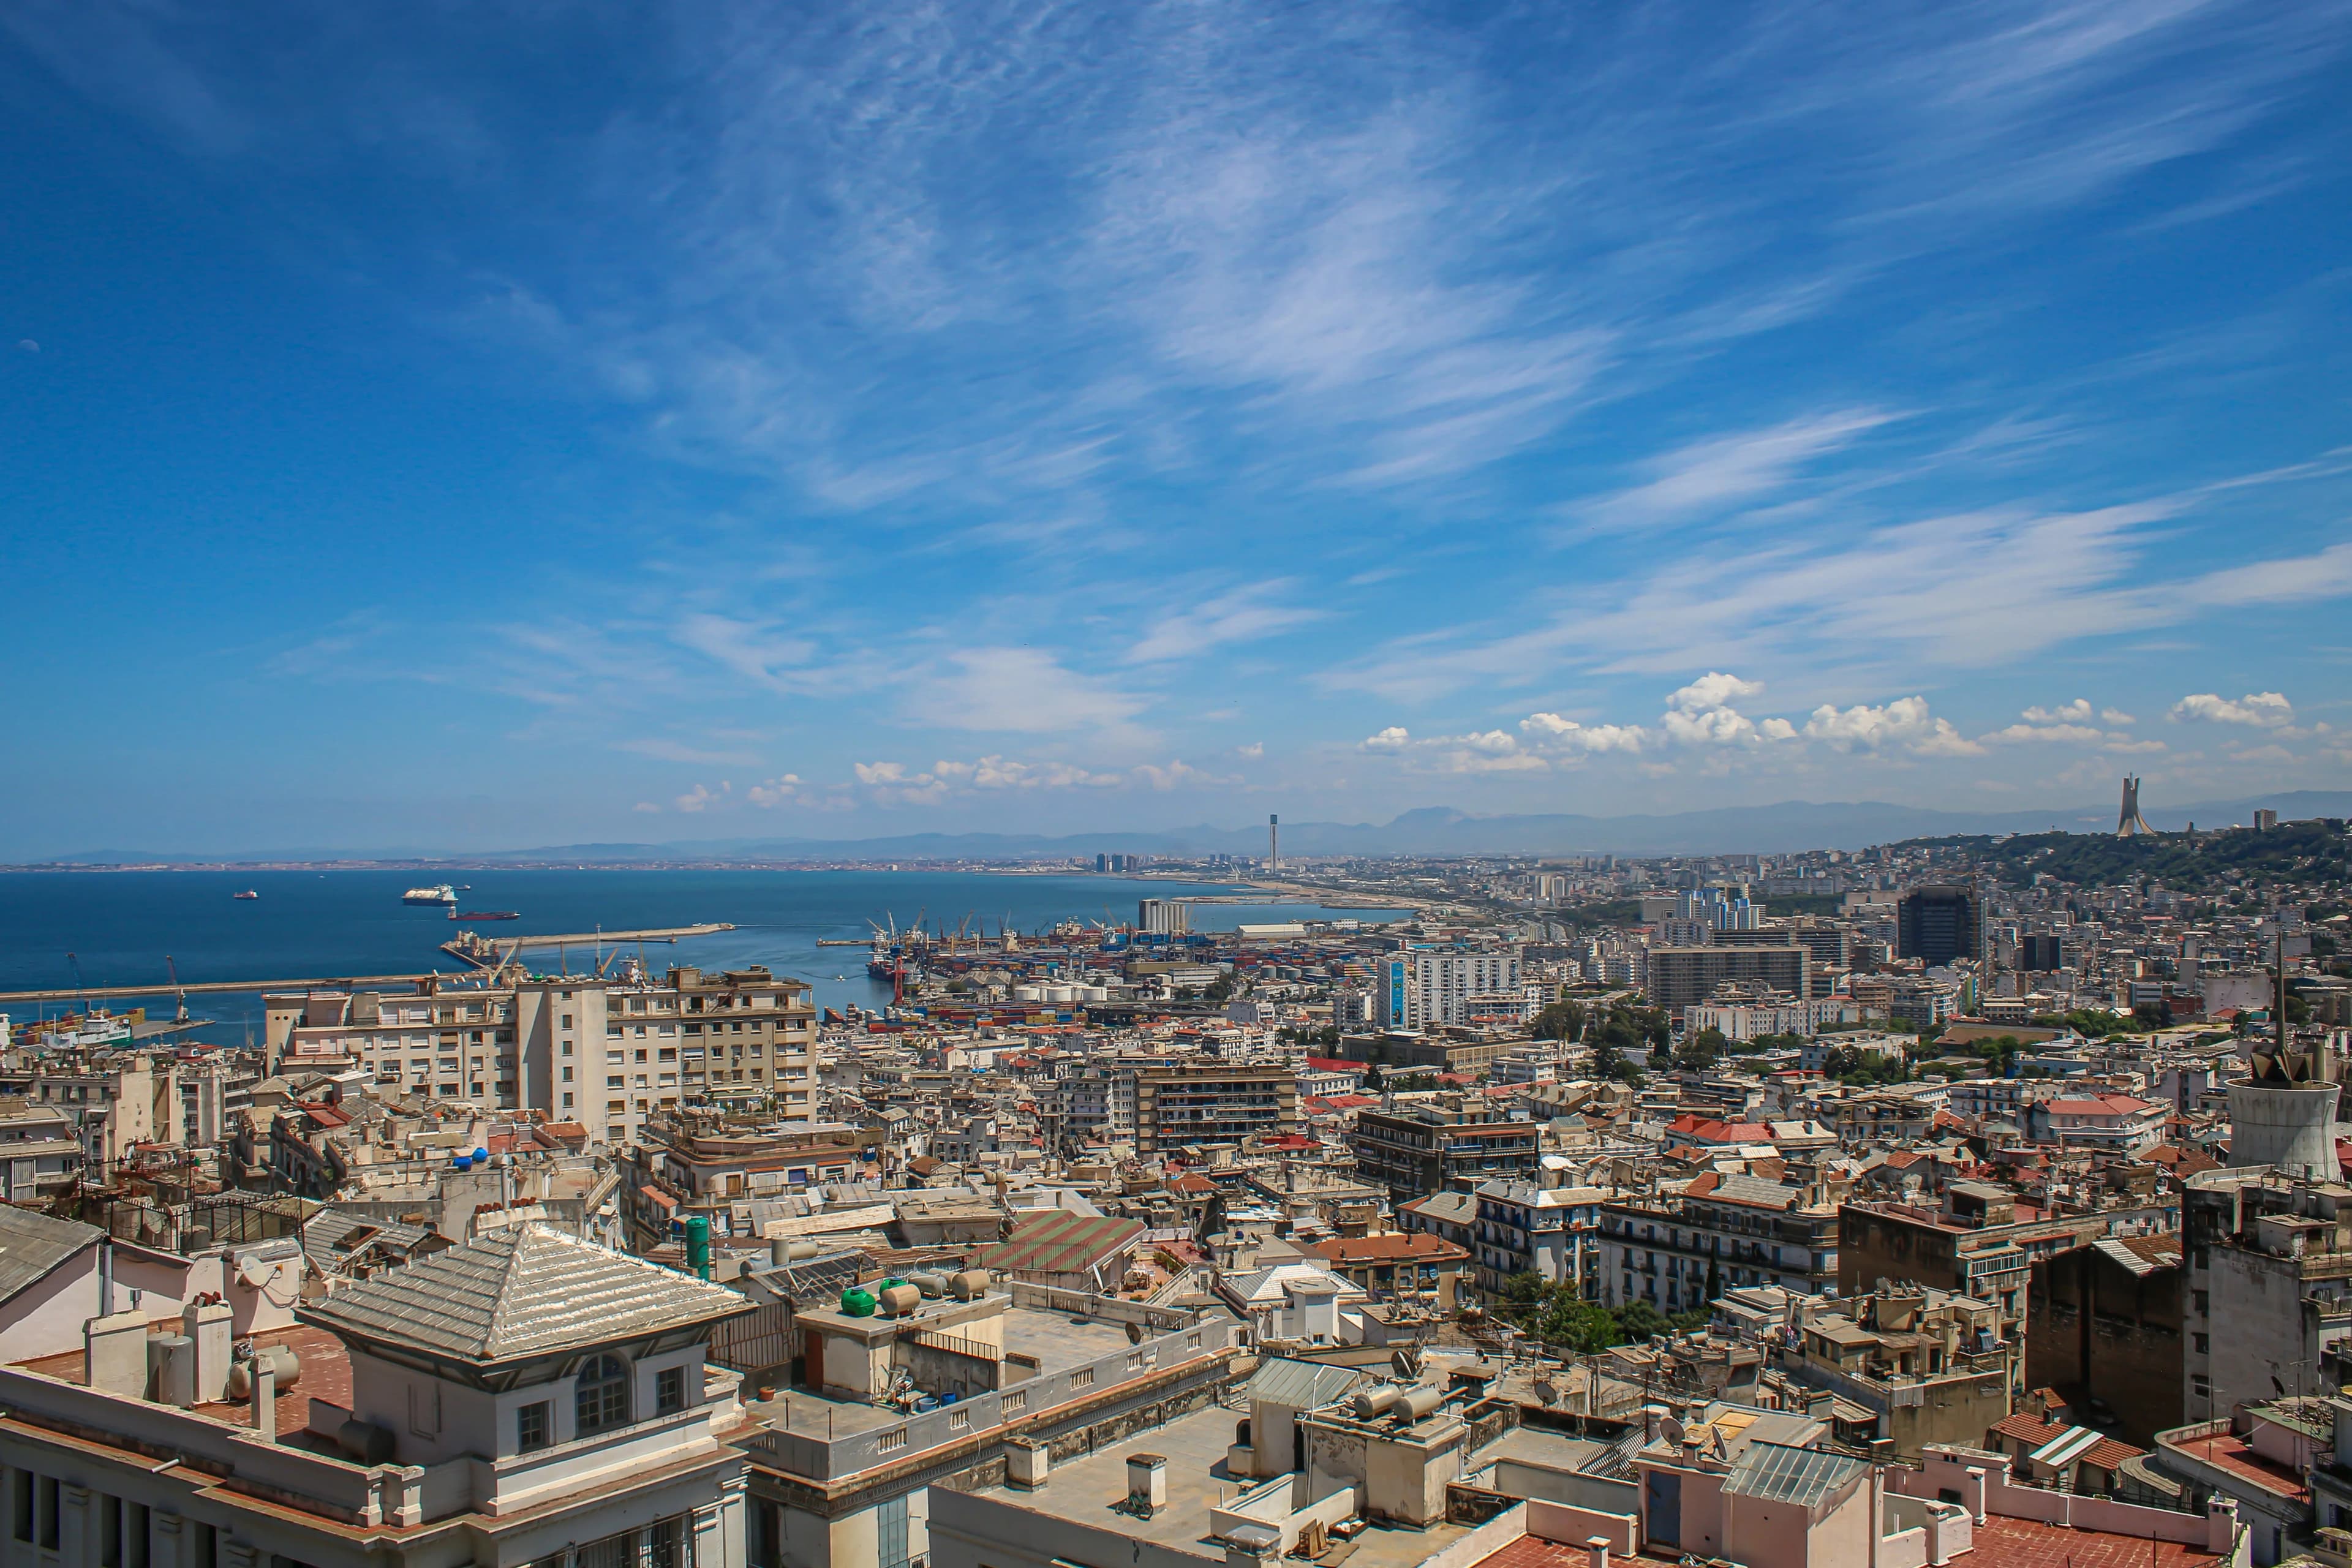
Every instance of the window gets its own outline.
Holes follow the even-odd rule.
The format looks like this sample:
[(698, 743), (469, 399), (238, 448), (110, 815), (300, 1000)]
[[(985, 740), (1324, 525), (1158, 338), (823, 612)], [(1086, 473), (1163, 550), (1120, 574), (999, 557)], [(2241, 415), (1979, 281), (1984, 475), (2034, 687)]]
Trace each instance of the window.
[(876, 1510), (879, 1568), (908, 1568), (908, 1513), (906, 1494), (902, 1493), (881, 1503)]
[(656, 1407), (657, 1414), (668, 1414), (682, 1410), (686, 1405), (684, 1367), (663, 1368), (656, 1373)]
[(551, 1446), (551, 1404), (543, 1401), (521, 1406), (518, 1412), (518, 1450), (526, 1452)]
[(30, 1472), (20, 1468), (11, 1471), (11, 1492), (12, 1534), (16, 1541), (29, 1544), (34, 1539), (34, 1475)]
[(2200, 1354), (2210, 1354), (2210, 1336), (2202, 1331), (2192, 1334), (2193, 1348), (2195, 1352)]
[(440, 1430), (440, 1388), (436, 1383), (413, 1383), (408, 1386), (409, 1426), (414, 1434), (427, 1436), (437, 1436)]
[(1093, 1368), (1083, 1368), (1070, 1373), (1069, 1385), (1073, 1391), (1093, 1387), (1095, 1381), (1095, 1373)]
[(881, 1433), (878, 1436), (877, 1446), (877, 1451), (883, 1453), (894, 1452), (904, 1447), (907, 1442), (907, 1431), (901, 1426)]
[(963, 1431), (969, 1429), (971, 1412), (961, 1405), (949, 1410), (947, 1426), (950, 1431)]
[(628, 1369), (616, 1356), (605, 1355), (591, 1358), (580, 1369), (575, 1385), (575, 1427), (578, 1435), (585, 1436), (625, 1424), (628, 1419)]
[(1000, 1410), (1008, 1415), (1024, 1411), (1026, 1405), (1026, 1392), (1016, 1390), (1003, 1394), (1000, 1402)]

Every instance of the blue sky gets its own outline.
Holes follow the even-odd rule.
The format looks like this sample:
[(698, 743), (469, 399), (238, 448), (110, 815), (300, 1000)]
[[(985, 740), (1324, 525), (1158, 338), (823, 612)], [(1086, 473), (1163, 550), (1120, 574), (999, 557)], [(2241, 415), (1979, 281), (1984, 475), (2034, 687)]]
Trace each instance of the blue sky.
[(1381, 818), (1416, 805), (1616, 813), (1808, 797), (1996, 808), (2104, 800), (2131, 770), (2153, 803), (2347, 782), (2352, 197), (2347, 5), (2189, 3), (1566, 6), (309, 5), (22, 0), (0, 11), (0, 565), (8, 582), (3, 852), (547, 841)]

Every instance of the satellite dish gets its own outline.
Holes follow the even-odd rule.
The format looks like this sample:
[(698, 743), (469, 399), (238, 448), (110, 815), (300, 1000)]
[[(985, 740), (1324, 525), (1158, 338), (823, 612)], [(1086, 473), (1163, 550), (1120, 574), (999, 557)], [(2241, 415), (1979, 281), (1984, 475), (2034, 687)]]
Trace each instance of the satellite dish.
[(248, 1256), (238, 1266), (238, 1279), (250, 1289), (259, 1289), (276, 1276), (278, 1264), (256, 1256)]
[(1673, 1416), (1665, 1416), (1660, 1424), (1661, 1434), (1668, 1443), (1679, 1447), (1684, 1438), (1685, 1429), (1682, 1423)]

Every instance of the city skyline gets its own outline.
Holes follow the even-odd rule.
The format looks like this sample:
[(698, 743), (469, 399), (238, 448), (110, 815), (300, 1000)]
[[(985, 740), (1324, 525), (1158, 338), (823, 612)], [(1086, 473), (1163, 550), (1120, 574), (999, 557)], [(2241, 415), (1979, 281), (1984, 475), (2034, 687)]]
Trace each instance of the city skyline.
[(1385, 820), (1415, 807), (1613, 816), (1803, 800), (1888, 800), (1979, 813), (2108, 802), (2126, 773), (2165, 805), (2352, 784), (2340, 605), (2352, 589), (2344, 420), (2345, 6), (1995, 5), (1573, 17), (1199, 6), (604, 13), (241, 8), (231, 17), (95, 3), (0, 16), (0, 129), (14, 173), (0, 355), (12, 644), (5, 857), (96, 847), (659, 841)]

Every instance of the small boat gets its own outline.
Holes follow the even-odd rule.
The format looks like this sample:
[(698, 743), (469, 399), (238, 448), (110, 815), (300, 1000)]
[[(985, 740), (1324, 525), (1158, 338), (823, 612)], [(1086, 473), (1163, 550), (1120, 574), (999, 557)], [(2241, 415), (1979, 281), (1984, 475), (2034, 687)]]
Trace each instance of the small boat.
[(247, 889), (236, 892), (233, 896), (233, 900), (237, 901), (257, 900), (259, 895), (257, 890)]
[(462, 911), (452, 910), (447, 917), (454, 921), (506, 921), (520, 919), (520, 911), (508, 910)]

